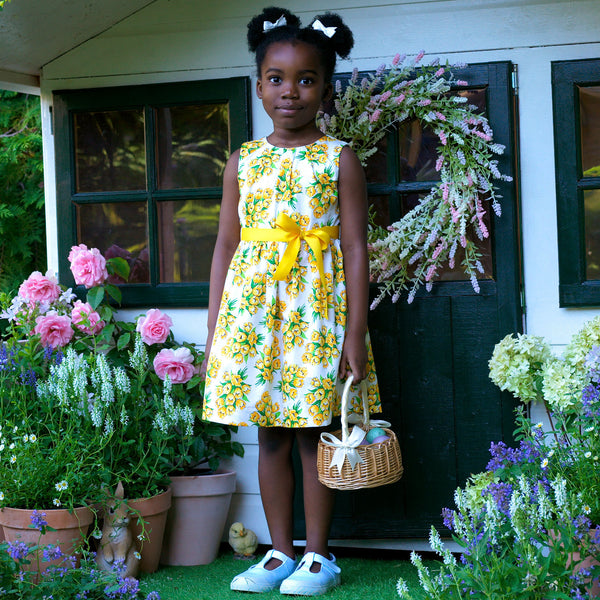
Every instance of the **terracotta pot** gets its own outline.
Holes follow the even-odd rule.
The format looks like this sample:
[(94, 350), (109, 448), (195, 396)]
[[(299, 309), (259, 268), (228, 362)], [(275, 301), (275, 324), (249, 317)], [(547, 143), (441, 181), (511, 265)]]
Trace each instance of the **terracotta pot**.
[[(148, 498), (130, 500), (126, 501), (132, 511), (130, 527), (134, 536), (138, 538), (143, 535), (143, 539), (139, 541), (141, 557), (139, 569), (144, 573), (152, 573), (156, 571), (159, 564), (165, 528), (167, 513), (171, 505), (172, 492), (170, 488), (161, 494)], [(144, 525), (138, 522), (138, 518), (143, 519)]]
[(216, 472), (218, 473), (194, 476), (175, 476), (171, 478), (171, 486), (173, 493), (173, 502), (168, 515), (167, 526), (160, 563), (167, 565), (190, 566), (208, 564), (215, 560), (218, 552), (229, 510), (232, 495), (235, 490), (236, 480), (236, 472)]
[[(65, 509), (50, 509), (39, 511), (46, 514), (44, 519), (50, 527), (57, 531), (47, 531), (43, 536), (38, 529), (30, 528), (33, 510), (4, 507), (0, 511), (0, 523), (4, 531), (4, 536), (7, 542), (22, 541), (29, 545), (47, 546), (51, 544), (58, 545), (64, 555), (73, 555), (76, 547), (85, 540), (90, 526), (94, 518), (94, 512), (86, 507), (77, 508), (71, 513)], [(39, 571), (46, 570), (49, 566), (60, 564), (63, 559), (58, 559), (51, 561), (42, 561), (41, 553), (43, 549), (41, 547), (36, 553), (28, 557), (32, 564), (24, 566), (29, 571)], [(78, 565), (79, 557), (76, 553)]]

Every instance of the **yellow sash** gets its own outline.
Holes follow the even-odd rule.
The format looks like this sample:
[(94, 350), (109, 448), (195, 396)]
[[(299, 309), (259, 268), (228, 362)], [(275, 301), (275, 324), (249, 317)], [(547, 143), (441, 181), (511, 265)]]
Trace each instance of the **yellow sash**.
[(300, 248), (301, 240), (305, 240), (311, 249), (315, 258), (319, 272), (323, 291), (326, 298), (326, 282), (324, 270), (322, 252), (327, 249), (330, 239), (339, 237), (339, 226), (326, 226), (308, 230), (304, 230), (292, 219), (286, 213), (280, 213), (275, 221), (276, 227), (272, 229), (258, 228), (241, 228), (241, 239), (245, 241), (269, 241), (288, 242), (285, 251), (273, 276), (275, 280), (283, 281), (287, 279), (289, 273), (297, 258)]

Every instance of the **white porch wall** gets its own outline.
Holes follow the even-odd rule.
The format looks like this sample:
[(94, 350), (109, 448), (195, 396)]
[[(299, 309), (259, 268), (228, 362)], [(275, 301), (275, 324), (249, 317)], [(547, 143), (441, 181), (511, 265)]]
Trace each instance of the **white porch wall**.
[[(295, 0), (281, 4), (297, 12), (305, 23), (317, 13), (338, 10), (355, 34), (356, 44), (351, 60), (339, 62), (338, 70), (373, 69), (399, 52), (414, 55), (424, 48), (427, 53), (425, 60), (439, 57), (442, 61), (471, 63), (508, 60), (518, 65), (522, 233), (527, 332), (545, 336), (558, 350), (585, 321), (599, 313), (596, 309), (561, 309), (558, 305), (558, 263), (551, 82), (551, 61), (600, 57), (600, 13), (598, 0), (432, 0), (362, 1), (359, 6), (352, 0)], [(254, 65), (245, 45), (246, 25), (250, 17), (260, 11), (266, 3), (253, 0), (207, 1), (191, 3), (187, 0), (159, 0), (146, 9), (45, 66), (41, 82), (43, 114), (45, 176), (49, 266), (55, 269), (58, 263), (53, 139), (50, 133), (49, 109), (53, 90), (180, 81), (254, 75)], [(255, 431), (240, 429), (239, 438), (246, 446), (246, 458), (232, 461), (238, 473), (238, 489), (233, 503), (230, 521), (241, 520), (257, 532), (262, 543), (269, 539), (260, 503), (256, 474), (257, 452)], [(176, 338), (204, 344), (206, 312), (201, 309), (170, 309)], [(269, 122), (257, 99), (253, 98), (253, 134), (256, 138), (270, 133)]]

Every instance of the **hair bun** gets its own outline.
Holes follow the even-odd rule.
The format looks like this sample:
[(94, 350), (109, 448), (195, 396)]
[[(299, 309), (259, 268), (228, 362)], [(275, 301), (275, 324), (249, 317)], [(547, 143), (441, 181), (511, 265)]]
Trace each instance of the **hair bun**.
[(336, 27), (333, 37), (329, 38), (337, 54), (342, 58), (346, 58), (349, 54), (354, 45), (354, 38), (351, 31), (342, 20), (340, 16), (334, 13), (325, 13), (314, 18), (309, 27), (312, 28), (314, 23), (318, 20), (326, 27)]
[[(263, 9), (262, 13), (252, 18), (248, 25), (248, 31), (247, 36), (248, 46), (251, 52), (255, 52), (258, 47), (264, 40), (265, 36), (278, 29), (287, 28), (299, 28), (300, 24), (299, 18), (286, 9), (275, 7), (268, 7)], [(286, 25), (282, 27), (278, 27), (265, 32), (264, 29), (264, 23), (268, 21), (275, 24), (282, 16), (285, 17)]]

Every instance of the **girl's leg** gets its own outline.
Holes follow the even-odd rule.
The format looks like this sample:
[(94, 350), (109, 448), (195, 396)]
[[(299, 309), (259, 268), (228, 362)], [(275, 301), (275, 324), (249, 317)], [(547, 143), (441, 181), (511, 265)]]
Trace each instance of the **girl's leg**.
[[(306, 553), (315, 552), (327, 558), (329, 557), (328, 540), (335, 497), (335, 492), (318, 481), (317, 470), (317, 447), (322, 428), (295, 429), (303, 470), (304, 506), (306, 526)], [(317, 562), (310, 569), (318, 571), (320, 566)]]
[[(271, 537), (273, 548), (292, 558), (294, 557), (293, 538), (293, 506), (294, 480), (292, 460), (292, 449), (295, 431), (290, 429), (282, 428), (264, 428), (260, 427), (258, 435), (259, 447), (259, 479), (261, 498)], [(277, 559), (273, 558), (265, 565), (265, 569), (274, 569), (282, 563)]]

